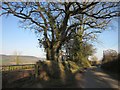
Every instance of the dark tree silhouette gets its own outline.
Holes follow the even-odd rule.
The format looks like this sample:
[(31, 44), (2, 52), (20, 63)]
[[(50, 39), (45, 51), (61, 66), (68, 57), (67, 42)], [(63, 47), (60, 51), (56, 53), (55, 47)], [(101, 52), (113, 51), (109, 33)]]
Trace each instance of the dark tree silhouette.
[[(50, 3), (44, 2), (2, 2), (2, 6), (0, 6), (2, 9), (2, 14), (0, 15), (7, 15), (11, 14), (21, 19), (21, 21), (23, 24), (22, 26), (25, 28), (34, 29), (37, 34), (41, 35), (38, 40), (39, 40), (40, 46), (43, 46), (46, 52), (46, 56), (47, 60), (57, 60), (58, 58), (59, 52), (63, 44), (71, 38), (74, 32), (80, 28), (83, 24), (85, 25), (85, 29), (83, 29), (89, 31), (85, 33), (84, 32), (85, 36), (84, 39), (91, 38), (91, 34), (100, 33), (100, 31), (106, 27), (112, 18), (118, 16), (119, 14), (119, 12), (117, 8), (119, 4), (119, 2), (114, 3), (112, 2), (80, 2), (82, 3), (76, 2), (56, 2), (58, 3), (52, 2), (48, 2)], [(84, 18), (81, 18), (82, 15), (84, 15)], [(82, 22), (82, 20), (85, 20), (85, 22)], [(94, 29), (98, 29), (97, 31)], [(83, 35), (83, 33), (80, 34)], [(92, 28), (91, 30), (89, 29)]]

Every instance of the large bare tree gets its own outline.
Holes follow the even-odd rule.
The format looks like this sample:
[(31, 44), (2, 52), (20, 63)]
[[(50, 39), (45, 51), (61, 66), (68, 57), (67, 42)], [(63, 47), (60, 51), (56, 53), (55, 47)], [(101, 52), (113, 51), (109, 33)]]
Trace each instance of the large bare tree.
[[(61, 48), (61, 46), (73, 36), (73, 33), (80, 28), (84, 23), (85, 29), (83, 30), (87, 30), (85, 34), (84, 32), (85, 39), (90, 38), (92, 33), (95, 33), (94, 34), (99, 32), (106, 27), (111, 19), (119, 15), (118, 6), (119, 6), (119, 2), (115, 3), (111, 2), (70, 2), (56, 2), (58, 3), (52, 2), (48, 2), (50, 3), (44, 2), (3, 2), (1, 7), (3, 11), (2, 14), (3, 15), (7, 15), (11, 14), (15, 16), (16, 17), (21, 18), (21, 23), (23, 23), (23, 27), (26, 28), (32, 29), (41, 36), (38, 38), (40, 45), (41, 45), (45, 48), (46, 54), (46, 59), (49, 60), (56, 60), (58, 59), (59, 51)], [(85, 20), (85, 22), (82, 22), (82, 20)], [(84, 15), (84, 18), (81, 17)], [(74, 34), (74, 35), (78, 35), (76, 34)], [(97, 28), (97, 32), (96, 30)]]

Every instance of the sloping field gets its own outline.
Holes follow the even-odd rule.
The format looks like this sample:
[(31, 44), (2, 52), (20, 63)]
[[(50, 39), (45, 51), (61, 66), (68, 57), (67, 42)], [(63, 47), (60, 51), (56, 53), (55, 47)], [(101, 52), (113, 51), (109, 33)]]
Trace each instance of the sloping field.
[[(34, 64), (39, 60), (43, 60), (43, 58), (39, 58), (32, 56), (18, 56), (18, 60), (19, 64)], [(0, 64), (5, 65), (15, 65), (16, 63), (16, 58), (15, 60), (16, 56), (12, 55), (0, 55)]]

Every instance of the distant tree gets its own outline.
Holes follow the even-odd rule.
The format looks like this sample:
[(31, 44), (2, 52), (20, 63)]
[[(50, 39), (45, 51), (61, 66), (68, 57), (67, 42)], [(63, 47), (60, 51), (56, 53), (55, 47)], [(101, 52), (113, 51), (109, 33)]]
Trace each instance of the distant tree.
[(94, 54), (92, 57), (91, 55), (91, 60), (90, 61), (91, 65), (96, 65), (100, 63), (98, 60), (98, 59)]
[(91, 58), (92, 61), (97, 61), (98, 59), (94, 54)]
[[(114, 3), (112, 2), (68, 2), (48, 2), (50, 3), (44, 2), (2, 2), (2, 6), (0, 6), (2, 9), (2, 15), (7, 15), (11, 14), (21, 19), (22, 26), (25, 28), (28, 28), (34, 30), (39, 35), (39, 42), (40, 46), (43, 46), (46, 52), (46, 59), (49, 60), (57, 60), (58, 58), (59, 52), (62, 46), (73, 36), (72, 34), (81, 27), (82, 24), (84, 24), (89, 33), (84, 33), (85, 35), (84, 39), (88, 39), (91, 38), (91, 34), (93, 36), (100, 31), (100, 30), (105, 28), (108, 24), (111, 19), (119, 15), (119, 12), (117, 8), (119, 6), (119, 2)], [(86, 22), (81, 23), (82, 20), (81, 17), (83, 14)], [(98, 29), (97, 31), (93, 30), (97, 28)], [(91, 30), (87, 28), (92, 28)], [(83, 35), (83, 33), (80, 34)]]
[(20, 62), (19, 55), (20, 57), (20, 53), (16, 51), (14, 52), (16, 65), (19, 65)]
[(103, 51), (103, 58), (102, 62), (104, 63), (109, 62), (116, 59), (118, 55), (116, 51), (111, 49), (110, 49)]

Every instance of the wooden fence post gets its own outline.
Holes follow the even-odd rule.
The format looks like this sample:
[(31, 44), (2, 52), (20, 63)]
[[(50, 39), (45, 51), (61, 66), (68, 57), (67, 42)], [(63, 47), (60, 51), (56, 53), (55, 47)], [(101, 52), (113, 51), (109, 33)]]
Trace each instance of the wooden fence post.
[(39, 64), (37, 62), (35, 65), (35, 77), (37, 78), (39, 75)]

